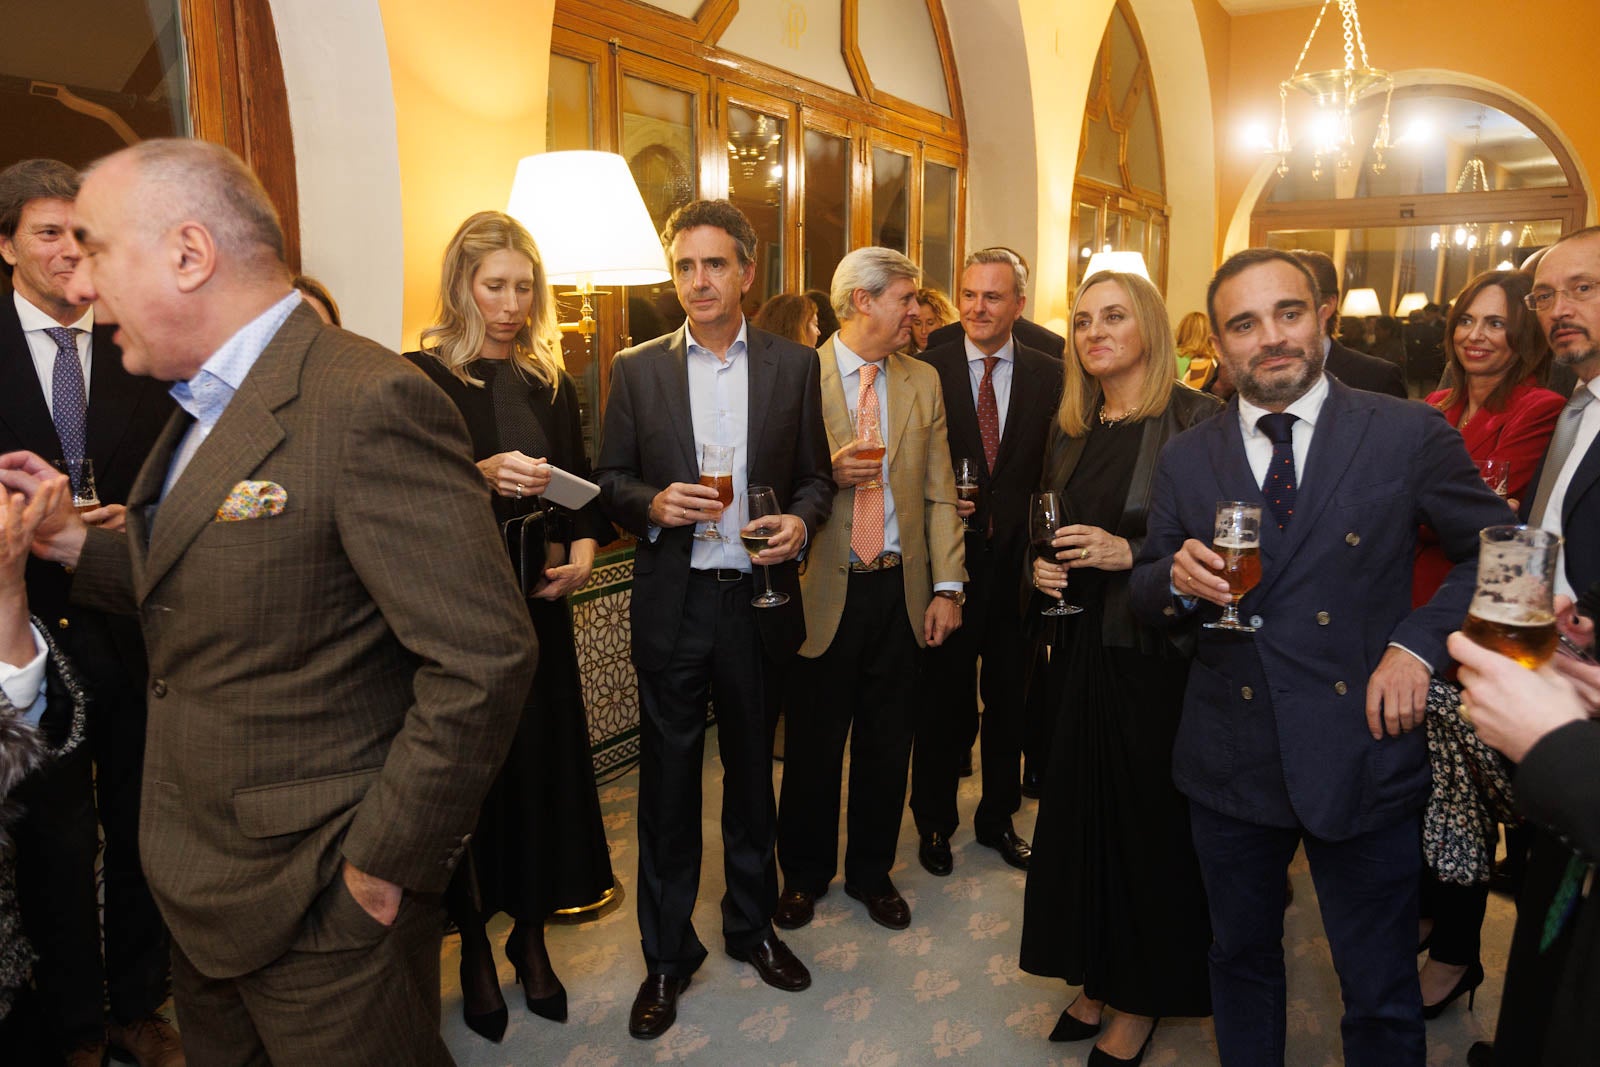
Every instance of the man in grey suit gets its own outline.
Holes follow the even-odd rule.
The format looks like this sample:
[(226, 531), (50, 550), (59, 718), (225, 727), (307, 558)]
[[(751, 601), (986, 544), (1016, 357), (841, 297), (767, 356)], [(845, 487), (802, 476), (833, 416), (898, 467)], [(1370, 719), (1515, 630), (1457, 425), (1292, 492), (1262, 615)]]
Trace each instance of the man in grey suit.
[[(632, 658), (638, 673), (641, 719), (638, 910), (647, 974), (630, 1011), (630, 1034), (652, 1040), (674, 1025), (678, 998), (707, 954), (691, 923), (701, 864), (701, 783), (707, 702), (714, 700), (723, 777), (722, 825), (726, 890), (722, 903), (723, 946), (731, 957), (751, 964), (766, 984), (791, 992), (810, 986), (809, 972), (772, 930), (777, 888), (771, 757), (779, 668), (806, 639), (795, 559), (829, 516), (834, 490), (820, 403), (819, 367), (813, 350), (748, 326), (739, 302), (754, 280), (756, 236), (746, 217), (727, 201), (696, 201), (674, 212), (663, 232), (686, 324), (676, 332), (619, 353), (613, 369), (597, 476), (607, 516), (637, 537), (632, 605)], [(739, 543), (740, 499), (754, 485), (771, 486), (782, 514), (767, 546), (753, 561), (768, 568), (774, 588), (788, 592), (787, 604), (753, 608), (752, 560)], [(707, 444), (730, 446), (733, 505), (726, 515), (715, 489), (699, 484), (700, 454)], [(696, 540), (695, 529), (715, 524), (723, 541)]]
[[(509, 744), (534, 667), (535, 644), (454, 405), (414, 367), (377, 345), (325, 325), (290, 286), (278, 219), (254, 174), (227, 150), (201, 141), (149, 140), (104, 159), (88, 172), (75, 208), (74, 231), (85, 252), (73, 293), (115, 322), (127, 369), (171, 382), (178, 405), (128, 496), (127, 535), (85, 526), (67, 511), (40, 532), (39, 555), (74, 570), (75, 600), (139, 615), (149, 652), (149, 716), (140, 842), (149, 885), (173, 934), (175, 997), (186, 1052), (197, 1063), (445, 1064), (451, 1059), (438, 1034), (440, 895), (459, 859), (483, 795)], [(35, 455), (16, 452), (0, 459), (0, 472), (13, 481), (47, 470)]]

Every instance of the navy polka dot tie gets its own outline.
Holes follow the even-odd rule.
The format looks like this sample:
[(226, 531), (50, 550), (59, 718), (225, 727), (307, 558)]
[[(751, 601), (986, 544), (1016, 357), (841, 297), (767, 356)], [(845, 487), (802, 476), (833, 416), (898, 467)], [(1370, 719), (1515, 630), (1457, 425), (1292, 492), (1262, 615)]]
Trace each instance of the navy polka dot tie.
[(1273, 442), (1273, 452), (1262, 490), (1281, 530), (1286, 528), (1294, 512), (1297, 488), (1297, 482), (1291, 433), (1298, 416), (1286, 413), (1264, 414), (1257, 422), (1257, 428)]
[(58, 347), (52, 377), (52, 416), (62, 448), (62, 457), (71, 472), (76, 472), (84, 460), (86, 432), (86, 388), (74, 328), (56, 327), (44, 331)]

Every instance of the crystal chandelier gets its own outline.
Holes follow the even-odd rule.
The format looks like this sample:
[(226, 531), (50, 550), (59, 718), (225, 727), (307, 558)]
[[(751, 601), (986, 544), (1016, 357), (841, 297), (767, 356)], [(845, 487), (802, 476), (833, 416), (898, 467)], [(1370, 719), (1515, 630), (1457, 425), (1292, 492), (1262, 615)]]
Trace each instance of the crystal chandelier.
[(1295, 88), (1314, 98), (1318, 117), (1314, 127), (1312, 180), (1321, 179), (1325, 159), (1333, 159), (1341, 172), (1348, 171), (1355, 161), (1355, 139), (1352, 113), (1358, 101), (1382, 90), (1386, 99), (1373, 143), (1372, 173), (1381, 174), (1385, 168), (1383, 153), (1389, 149), (1389, 110), (1394, 81), (1387, 71), (1374, 68), (1369, 63), (1360, 25), (1356, 0), (1336, 0), (1343, 24), (1344, 67), (1330, 70), (1302, 73), (1301, 68), (1332, 0), (1324, 1), (1289, 78), (1279, 83), (1280, 125), (1273, 153), (1278, 157), (1277, 173), (1280, 178), (1288, 173), (1293, 144), (1289, 135), (1287, 112), (1289, 89)]
[(766, 115), (758, 114), (756, 124), (753, 130), (730, 129), (728, 144), (729, 162), (740, 167), (744, 181), (749, 182), (756, 180), (757, 172), (765, 167), (767, 172), (762, 175), (766, 185), (776, 185), (776, 178), (770, 172), (771, 167), (770, 158), (781, 142), (782, 134)]

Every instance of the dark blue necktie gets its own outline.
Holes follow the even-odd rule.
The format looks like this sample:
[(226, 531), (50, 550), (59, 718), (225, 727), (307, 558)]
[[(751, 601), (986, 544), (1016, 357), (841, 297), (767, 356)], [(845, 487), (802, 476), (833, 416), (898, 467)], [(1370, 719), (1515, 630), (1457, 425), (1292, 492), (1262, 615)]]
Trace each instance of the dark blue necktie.
[(76, 471), (84, 460), (86, 432), (86, 388), (74, 328), (56, 327), (44, 331), (58, 347), (52, 377), (52, 416), (62, 448), (62, 458), (70, 471)]
[(1298, 416), (1286, 413), (1264, 414), (1258, 421), (1257, 426), (1273, 443), (1273, 452), (1262, 490), (1281, 530), (1286, 528), (1294, 511), (1297, 488), (1297, 482), (1291, 433)]

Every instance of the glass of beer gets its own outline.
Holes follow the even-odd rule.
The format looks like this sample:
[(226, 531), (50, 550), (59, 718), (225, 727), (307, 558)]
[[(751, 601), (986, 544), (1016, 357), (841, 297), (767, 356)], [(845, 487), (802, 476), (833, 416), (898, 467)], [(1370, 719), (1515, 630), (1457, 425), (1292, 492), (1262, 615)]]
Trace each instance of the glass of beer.
[[(955, 482), (958, 500), (976, 502), (978, 498), (980, 488), (977, 476), (977, 465), (972, 459), (963, 458), (955, 461)], [(972, 527), (964, 515), (961, 520), (963, 530), (971, 531)]]
[(1503, 500), (1508, 498), (1510, 473), (1510, 462), (1502, 458), (1488, 458), (1477, 462), (1480, 473), (1488, 487)]
[[(766, 486), (749, 486), (745, 494), (744, 518), (745, 523), (740, 532), (741, 543), (752, 559), (767, 547), (769, 538), (780, 529), (776, 518), (782, 514), (774, 489)], [(763, 565), (765, 591), (753, 597), (752, 605), (759, 608), (775, 607), (787, 603), (790, 598), (787, 594), (772, 590), (770, 567)]]
[[(1066, 524), (1064, 509), (1059, 495), (1052, 490), (1033, 494), (1030, 499), (1030, 543), (1035, 556), (1041, 560), (1057, 563), (1057, 550), (1053, 543), (1057, 530)], [(1084, 608), (1065, 602), (1063, 589), (1062, 597), (1049, 606), (1041, 610), (1040, 614), (1052, 617), (1073, 615), (1082, 612)]]
[(1477, 586), (1461, 631), (1478, 645), (1510, 657), (1529, 669), (1539, 667), (1553, 655), (1559, 639), (1553, 603), (1555, 571), (1560, 556), (1561, 538), (1547, 531), (1531, 527), (1506, 525), (1484, 528), (1480, 533)]
[[(886, 452), (886, 447), (876, 418), (861, 419), (857, 417), (856, 432), (857, 447), (856, 458), (864, 460), (881, 462)], [(868, 482), (860, 483), (859, 488), (882, 488), (882, 483), (879, 477), (875, 477)]]
[(1262, 510), (1261, 505), (1235, 501), (1223, 501), (1216, 505), (1213, 548), (1224, 560), (1223, 575), (1230, 585), (1231, 600), (1217, 621), (1204, 623), (1204, 628), (1249, 633), (1256, 632), (1256, 628), (1243, 622), (1239, 615), (1238, 606), (1243, 597), (1260, 582), (1261, 566), (1259, 551)]
[[(716, 490), (724, 515), (733, 502), (733, 475), (734, 447), (730, 445), (707, 444), (702, 447), (699, 484)], [(722, 542), (729, 540), (720, 533), (719, 524), (721, 520), (720, 515), (718, 520), (706, 523), (704, 528), (696, 531), (693, 539), (710, 542)]]
[(73, 508), (80, 514), (100, 508), (101, 504), (97, 491), (92, 460), (86, 457), (76, 461), (57, 460), (52, 464), (60, 471), (68, 475), (71, 487)]

